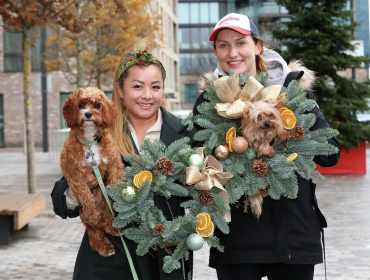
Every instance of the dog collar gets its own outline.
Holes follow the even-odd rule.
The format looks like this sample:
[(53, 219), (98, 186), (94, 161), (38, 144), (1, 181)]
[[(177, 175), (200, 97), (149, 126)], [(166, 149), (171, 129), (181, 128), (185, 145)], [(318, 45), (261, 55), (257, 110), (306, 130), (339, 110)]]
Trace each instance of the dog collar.
[(95, 165), (96, 167), (97, 163), (94, 157), (95, 154), (93, 152), (91, 148), (91, 146), (96, 145), (100, 142), (103, 136), (104, 135), (102, 135), (95, 137), (93, 141), (86, 141), (83, 139), (82, 139), (77, 135), (76, 135), (78, 140), (83, 144), (87, 146), (88, 147), (88, 151), (86, 155), (86, 159), (89, 159), (91, 155), (92, 159), (92, 163), (94, 167)]
[(79, 135), (76, 135), (78, 140), (83, 144), (90, 147), (91, 146), (99, 144), (103, 137), (103, 135), (102, 135), (95, 137), (93, 141), (86, 141), (78, 136)]

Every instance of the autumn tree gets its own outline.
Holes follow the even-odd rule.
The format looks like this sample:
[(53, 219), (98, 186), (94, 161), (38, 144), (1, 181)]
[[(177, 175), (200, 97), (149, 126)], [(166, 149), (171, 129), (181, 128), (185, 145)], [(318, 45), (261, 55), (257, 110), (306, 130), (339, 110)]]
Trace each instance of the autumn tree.
[(23, 81), (24, 107), (26, 130), (27, 162), (28, 180), (28, 187), (29, 193), (36, 193), (36, 187), (34, 157), (34, 143), (32, 104), (31, 79), (31, 42), (30, 40), (32, 27), (37, 26), (41, 26), (54, 20), (58, 20), (64, 11), (73, 0), (0, 0), (0, 14), (6, 24), (4, 27), (6, 31), (14, 32), (18, 32), (22, 34), (23, 64)]
[(370, 140), (370, 125), (357, 120), (356, 113), (370, 110), (367, 101), (370, 96), (370, 91), (368, 83), (358, 83), (354, 79), (344, 77), (339, 74), (339, 70), (354, 69), (360, 67), (370, 59), (366, 57), (356, 56), (352, 54), (355, 48), (353, 44), (355, 30), (358, 24), (352, 20), (352, 11), (347, 8), (348, 0), (295, 1), (291, 0), (277, 0), (276, 2), (287, 9), (290, 20), (285, 22), (282, 28), (274, 30), (272, 35), (284, 45), (285, 49), (281, 53), (286, 60), (301, 59), (308, 68), (316, 72), (318, 78), (315, 87), (315, 95), (321, 110), (332, 127), (340, 131), (339, 140), (347, 149), (356, 147), (360, 143)]
[(57, 47), (48, 52), (49, 59), (46, 63), (49, 71), (61, 70), (67, 80), (78, 88), (84, 86), (95, 85), (100, 88), (102, 80), (102, 75), (107, 72), (111, 73), (114, 69), (122, 51), (128, 44), (138, 39), (144, 39), (151, 41), (161, 38), (161, 18), (159, 14), (154, 13), (150, 14), (148, 10), (148, 5), (151, 0), (131, 0), (121, 1), (101, 0), (92, 2), (87, 0), (81, 0), (67, 10), (73, 20), (68, 20), (68, 17), (64, 17), (65, 20), (53, 25), (54, 33), (47, 43)]

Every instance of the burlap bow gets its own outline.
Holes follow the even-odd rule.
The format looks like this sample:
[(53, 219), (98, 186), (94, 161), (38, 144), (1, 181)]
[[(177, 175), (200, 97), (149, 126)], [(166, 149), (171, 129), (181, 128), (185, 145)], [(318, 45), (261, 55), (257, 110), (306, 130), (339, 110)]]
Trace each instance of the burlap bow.
[[(233, 177), (232, 173), (228, 172), (223, 172), (223, 168), (222, 164), (217, 161), (213, 156), (207, 156), (205, 159), (204, 166), (201, 171), (198, 166), (191, 165), (187, 167), (186, 176), (186, 185), (195, 185), (194, 188), (201, 191), (210, 191), (213, 187), (217, 187), (221, 190), (218, 194), (228, 206), (229, 204), (229, 198), (227, 193), (223, 186), (227, 182)], [(231, 222), (231, 215), (229, 209), (225, 214), (224, 218), (227, 222)], [(197, 148), (197, 152), (204, 158), (203, 152), (204, 148)]]
[(246, 102), (263, 101), (267, 101), (271, 99), (275, 99), (280, 94), (282, 86), (280, 85), (273, 85), (266, 88), (262, 85), (252, 76), (249, 77), (242, 88), (240, 87), (239, 82), (239, 75), (236, 73), (231, 76), (224, 76), (214, 81), (214, 85), (216, 92), (218, 96), (224, 103), (219, 103), (215, 105), (216, 110), (219, 115), (229, 119), (237, 119), (241, 118)]

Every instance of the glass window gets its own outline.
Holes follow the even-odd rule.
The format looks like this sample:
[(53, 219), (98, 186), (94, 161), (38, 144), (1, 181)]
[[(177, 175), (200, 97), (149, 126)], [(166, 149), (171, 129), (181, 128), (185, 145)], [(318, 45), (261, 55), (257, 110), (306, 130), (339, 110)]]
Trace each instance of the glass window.
[(205, 27), (203, 28), (199, 28), (199, 36), (200, 48), (203, 49), (211, 49), (213, 48), (209, 40), (209, 37), (213, 30), (213, 27)]
[(199, 6), (199, 10), (201, 14), (199, 21), (199, 23), (205, 24), (210, 22), (209, 19), (209, 3), (205, 2), (206, 3), (200, 3)]
[(209, 36), (211, 33), (213, 29), (213, 27), (205, 27), (197, 28), (199, 27), (195, 27), (193, 28), (180, 28), (179, 31), (180, 37), (179, 35), (180, 48), (183, 49), (212, 49), (212, 47), (209, 41)]
[(190, 22), (191, 24), (195, 24), (199, 23), (199, 3), (190, 3)]
[[(4, 41), (4, 71), (7, 72), (23, 71), (23, 62), (22, 39), (23, 37), (21, 33), (5, 32), (3, 37)], [(33, 42), (31, 52), (31, 66), (33, 71), (41, 71), (41, 49), (40, 36), (40, 26), (36, 26), (31, 29), (31, 37), (30, 41)]]
[(219, 3), (212, 2), (211, 4), (210, 2), (210, 7), (209, 11), (210, 15), (210, 22), (208, 23), (214, 23), (214, 24), (218, 22), (219, 18)]
[(4, 71), (22, 71), (23, 67), (22, 50), (22, 34), (18, 33), (4, 32), (4, 38), (3, 36), (4, 42)]
[(190, 57), (190, 53), (180, 53), (180, 75), (182, 75), (191, 74)]
[(213, 71), (216, 67), (216, 59), (214, 56), (213, 52), (209, 52), (211, 53), (180, 53), (180, 75), (192, 75), (201, 74), (208, 71), (212, 70)]
[(216, 24), (219, 19), (219, 2), (187, 2), (183, 3), (179, 3), (178, 8), (178, 20), (179, 24)]
[(178, 20), (179, 24), (186, 24), (190, 23), (189, 8), (189, 3), (179, 3), (178, 6)]
[(191, 45), (190, 40), (191, 40), (190, 33), (190, 28), (180, 28), (179, 31), (179, 36), (180, 48), (183, 49), (191, 49)]
[(185, 84), (185, 103), (194, 103), (196, 101), (197, 97), (197, 86), (194, 84)]

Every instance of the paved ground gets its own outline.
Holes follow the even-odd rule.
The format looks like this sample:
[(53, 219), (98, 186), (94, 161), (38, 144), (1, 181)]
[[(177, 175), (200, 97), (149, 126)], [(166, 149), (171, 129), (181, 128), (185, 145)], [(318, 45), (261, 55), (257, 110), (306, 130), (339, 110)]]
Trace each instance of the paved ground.
[[(61, 177), (59, 166), (54, 156), (48, 153), (37, 152), (35, 157), (36, 165), (37, 191), (46, 195), (47, 201), (46, 209), (41, 216), (31, 221), (27, 231), (12, 231), (10, 245), (0, 245), (0, 279), (14, 280), (21, 279), (53, 279), (64, 280), (71, 279), (75, 259), (84, 229), (79, 219), (73, 219), (63, 220), (55, 216), (52, 210), (50, 194), (54, 181)], [(366, 175), (326, 175), (325, 180), (318, 183), (317, 195), (321, 209), (328, 219), (329, 228), (325, 231), (327, 269), (327, 279), (344, 280), (370, 279), (370, 158), (370, 152), (368, 148), (367, 153), (368, 166)], [(27, 193), (26, 158), (21, 151), (2, 149), (0, 153), (0, 192), (14, 192)], [(208, 248), (204, 248), (195, 254), (195, 265), (194, 280), (217, 280), (215, 271), (207, 266), (208, 260)], [(317, 265), (315, 275), (315, 280), (324, 280), (324, 265)]]

